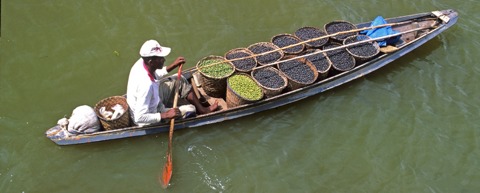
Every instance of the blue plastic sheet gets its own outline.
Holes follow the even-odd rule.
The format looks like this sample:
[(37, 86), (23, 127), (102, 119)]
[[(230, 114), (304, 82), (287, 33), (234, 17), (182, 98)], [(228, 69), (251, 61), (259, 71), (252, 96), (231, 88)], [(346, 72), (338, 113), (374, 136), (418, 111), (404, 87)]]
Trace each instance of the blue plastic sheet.
[[(368, 36), (372, 38), (376, 38), (394, 34), (398, 33), (397, 31), (393, 30), (391, 26), (385, 26), (387, 27), (376, 28), (368, 30), (365, 30), (361, 32), (360, 33)], [(383, 47), (389, 44), (394, 44), (399, 41), (400, 37), (401, 36), (396, 36), (383, 40), (377, 41), (379, 45), (379, 46)], [(377, 16), (372, 22), (370, 26), (370, 27), (387, 24), (387, 23), (382, 16)]]

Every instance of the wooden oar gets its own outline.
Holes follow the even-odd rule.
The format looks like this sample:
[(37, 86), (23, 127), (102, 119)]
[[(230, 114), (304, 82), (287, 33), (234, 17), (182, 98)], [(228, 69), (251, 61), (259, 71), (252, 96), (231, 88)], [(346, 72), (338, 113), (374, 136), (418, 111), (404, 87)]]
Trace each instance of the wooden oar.
[[(162, 186), (164, 189), (168, 187), (170, 179), (171, 179), (173, 170), (172, 155), (172, 142), (174, 127), (174, 123), (175, 119), (173, 117), (170, 122), (169, 135), (169, 139), (167, 151), (166, 156), (166, 162), (164, 166), (162, 174), (162, 178), (160, 179)], [(179, 96), (179, 92), (181, 73), (183, 64), (179, 66), (178, 72), (177, 79), (175, 83), (175, 94), (174, 98), (173, 107), (171, 107), (176, 109)]]

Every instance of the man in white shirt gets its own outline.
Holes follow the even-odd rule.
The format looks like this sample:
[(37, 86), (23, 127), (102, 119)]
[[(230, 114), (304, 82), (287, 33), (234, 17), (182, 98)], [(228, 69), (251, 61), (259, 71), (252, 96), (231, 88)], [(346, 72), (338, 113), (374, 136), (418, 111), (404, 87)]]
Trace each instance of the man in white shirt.
[(185, 63), (184, 57), (178, 57), (173, 63), (168, 66), (164, 66), (165, 58), (170, 52), (172, 48), (162, 47), (156, 40), (148, 40), (141, 46), (140, 53), (141, 58), (135, 63), (131, 69), (129, 76), (127, 90), (127, 102), (130, 108), (130, 114), (134, 123), (138, 125), (145, 125), (157, 123), (165, 119), (185, 117), (196, 113), (203, 114), (211, 112), (217, 109), (219, 103), (215, 103), (208, 107), (204, 107), (192, 91), (191, 86), (183, 76), (180, 83), (179, 96), (186, 99), (192, 104), (186, 105), (182, 105), (177, 108), (165, 108), (170, 106), (174, 98), (176, 76), (160, 79), (179, 66)]

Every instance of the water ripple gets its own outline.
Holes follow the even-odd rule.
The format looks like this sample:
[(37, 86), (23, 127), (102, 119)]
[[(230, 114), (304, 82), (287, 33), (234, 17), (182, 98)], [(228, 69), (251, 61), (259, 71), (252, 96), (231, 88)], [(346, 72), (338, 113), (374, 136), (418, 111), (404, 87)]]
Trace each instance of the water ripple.
[(219, 158), (211, 147), (204, 145), (196, 146), (198, 145), (190, 145), (187, 150), (190, 154), (192, 164), (196, 166), (194, 173), (201, 176), (202, 182), (206, 185), (212, 190), (216, 192), (224, 192), (229, 184), (230, 180), (228, 177), (222, 177), (223, 175), (218, 172), (216, 166)]

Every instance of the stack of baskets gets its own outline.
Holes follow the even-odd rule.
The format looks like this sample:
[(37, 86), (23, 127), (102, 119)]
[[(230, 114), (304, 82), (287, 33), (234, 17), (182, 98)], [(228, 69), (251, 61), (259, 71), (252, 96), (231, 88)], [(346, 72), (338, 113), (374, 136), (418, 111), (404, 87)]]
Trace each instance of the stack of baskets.
[[(197, 67), (203, 76), (203, 88), (207, 94), (213, 97), (223, 98), (236, 92), (229, 91), (228, 78), (235, 75), (233, 71), (250, 78), (262, 89), (265, 97), (273, 97), (280, 94), (286, 90), (294, 90), (324, 79), (339, 72), (349, 71), (355, 67), (356, 62), (365, 62), (375, 57), (378, 53), (378, 44), (374, 43), (369, 44), (373, 51), (366, 53), (360, 53), (354, 47), (346, 49), (345, 48), (335, 49), (335, 47), (346, 45), (352, 42), (365, 40), (368, 38), (358, 34), (357, 26), (349, 22), (340, 20), (330, 22), (324, 25), (322, 29), (317, 27), (309, 26), (298, 28), (293, 34), (283, 33), (273, 36), (269, 42), (260, 42), (252, 44), (245, 48), (236, 48), (228, 51), (223, 57), (215, 56), (210, 56), (203, 59), (197, 63)], [(221, 60), (232, 65), (235, 70), (220, 77), (212, 77), (202, 72), (200, 63), (205, 60), (214, 58)], [(311, 77), (302, 79), (300, 75), (295, 77), (295, 73), (307, 74)], [(276, 79), (265, 80), (266, 74)], [(295, 72), (288, 68), (298, 68)], [(334, 49), (327, 52), (323, 51), (326, 49)], [(241, 103), (231, 103), (237, 105)]]

